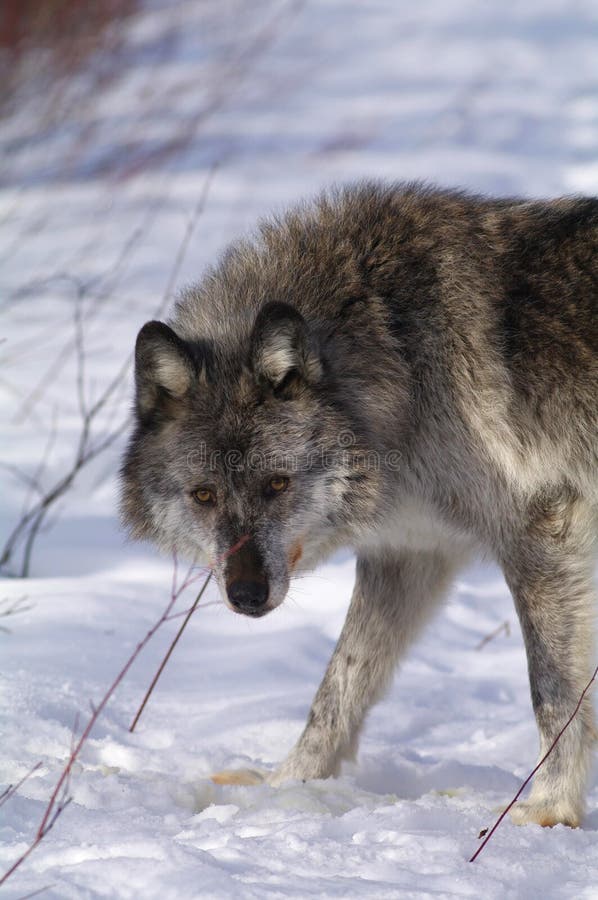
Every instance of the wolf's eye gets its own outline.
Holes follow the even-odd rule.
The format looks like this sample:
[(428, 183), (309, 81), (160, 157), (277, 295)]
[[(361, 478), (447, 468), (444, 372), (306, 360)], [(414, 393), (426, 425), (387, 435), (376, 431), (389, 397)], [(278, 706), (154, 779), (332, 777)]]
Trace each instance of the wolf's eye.
[(270, 497), (274, 496), (283, 492), (288, 488), (289, 482), (289, 478), (284, 476), (275, 476), (271, 478), (266, 487), (266, 495)]
[(193, 498), (199, 505), (211, 505), (215, 504), (215, 495), (212, 489), (200, 487), (191, 493)]

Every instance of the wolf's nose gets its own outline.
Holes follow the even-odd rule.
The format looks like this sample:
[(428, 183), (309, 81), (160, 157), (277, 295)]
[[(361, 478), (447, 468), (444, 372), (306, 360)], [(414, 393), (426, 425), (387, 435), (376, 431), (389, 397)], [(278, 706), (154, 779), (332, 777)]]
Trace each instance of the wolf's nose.
[(239, 611), (251, 615), (256, 615), (264, 612), (263, 608), (268, 598), (268, 586), (262, 582), (250, 580), (235, 580), (227, 586), (227, 594), (231, 604)]

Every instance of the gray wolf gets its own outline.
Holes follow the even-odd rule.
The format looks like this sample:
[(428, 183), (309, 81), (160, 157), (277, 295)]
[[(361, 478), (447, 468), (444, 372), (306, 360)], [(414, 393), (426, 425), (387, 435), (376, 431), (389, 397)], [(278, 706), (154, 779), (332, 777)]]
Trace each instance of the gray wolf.
[[(339, 547), (355, 548), (357, 576), (345, 625), (297, 745), (269, 781), (324, 778), (336, 774), (342, 761), (354, 757), (366, 712), (382, 695), (400, 658), (442, 601), (457, 570), (477, 553), (498, 560), (512, 594), (525, 638), (533, 706), (544, 753), (565, 723), (591, 674), (593, 654), (593, 570), (598, 529), (598, 199), (568, 198), (544, 202), (488, 199), (416, 185), (365, 183), (333, 191), (261, 225), (257, 237), (234, 244), (204, 278), (180, 297), (169, 324), (150, 322), (141, 329), (136, 344), (136, 424), (122, 468), (122, 514), (132, 534), (195, 558), (207, 554), (227, 603), (234, 611), (258, 618), (283, 603), (292, 576), (311, 568)], [(591, 702), (589, 697), (536, 777), (529, 798), (513, 809), (516, 822), (580, 824), (595, 732)], [(237, 554), (226, 554), (242, 535), (246, 541)]]

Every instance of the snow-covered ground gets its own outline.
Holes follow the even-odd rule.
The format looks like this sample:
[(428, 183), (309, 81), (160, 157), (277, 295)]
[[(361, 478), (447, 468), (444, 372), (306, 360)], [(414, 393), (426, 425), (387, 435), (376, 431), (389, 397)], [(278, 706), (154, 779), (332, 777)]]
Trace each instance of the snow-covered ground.
[[(264, 213), (334, 181), (363, 177), (420, 178), (497, 194), (552, 195), (576, 191), (598, 194), (598, 8), (592, 0), (524, 0), (516, 4), (464, 0), (255, 2), (153, 2), (128, 20), (119, 70), (76, 97), (64, 122), (42, 122), (38, 92), (0, 123), (0, 296), (2, 307), (0, 358), (2, 535), (8, 537), (30, 492), (21, 479), (36, 475), (46, 488), (68, 471), (81, 431), (78, 376), (88, 410), (127, 359), (138, 327), (158, 309), (168, 288), (198, 278), (206, 262)], [(537, 746), (520, 631), (500, 571), (482, 563), (460, 577), (444, 611), (409, 655), (390, 693), (368, 720), (358, 763), (337, 780), (282, 787), (216, 787), (209, 773), (239, 766), (274, 767), (297, 737), (343, 621), (355, 565), (347, 552), (297, 584), (281, 610), (253, 622), (213, 604), (195, 614), (133, 736), (127, 727), (178, 623), (168, 623), (143, 653), (110, 703), (81, 754), (71, 781), (72, 802), (1, 894), (16, 899), (44, 887), (44, 897), (194, 898), (383, 897), (598, 898), (598, 790), (594, 781), (585, 826), (579, 830), (502, 825), (475, 865), (466, 860), (535, 761)], [(79, 728), (168, 600), (173, 564), (147, 548), (125, 543), (115, 516), (116, 476), (123, 435), (78, 474), (34, 544), (29, 578), (0, 581), (0, 613), (21, 596), (27, 609), (0, 619), (0, 657), (0, 787), (19, 780), (39, 760), (43, 765), (0, 810), (0, 872), (27, 848), (69, 751), (76, 716)], [(92, 444), (126, 420), (130, 400), (128, 379), (93, 422)], [(86, 365), (78, 368), (75, 313), (79, 309)], [(506, 621), (511, 625), (478, 650), (479, 642)], [(23, 547), (18, 545), (7, 569), (19, 570)]]

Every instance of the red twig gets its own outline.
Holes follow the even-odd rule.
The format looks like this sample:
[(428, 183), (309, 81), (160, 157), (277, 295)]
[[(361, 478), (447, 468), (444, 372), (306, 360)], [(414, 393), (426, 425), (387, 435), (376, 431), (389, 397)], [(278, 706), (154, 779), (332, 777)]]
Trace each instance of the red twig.
[[(129, 732), (133, 732), (144, 709), (173, 651), (189, 621), (193, 613), (197, 607), (205, 591), (213, 573), (213, 569), (211, 569), (198, 593), (192, 606), (185, 612), (167, 616), (169, 620), (179, 615), (186, 615), (180, 627), (157, 670), (137, 712), (129, 728)], [(249, 539), (249, 535), (243, 535), (236, 544), (218, 559), (219, 562), (236, 552)]]
[(19, 898), (19, 900), (30, 900), (34, 897), (39, 895), (46, 891), (51, 889), (55, 885), (51, 884), (52, 885), (47, 885)]
[(171, 655), (189, 620), (196, 608), (212, 576), (212, 571), (207, 576), (193, 604), (188, 611), (177, 633), (168, 650), (156, 672), (139, 708), (129, 728), (129, 733), (133, 732), (154, 688), (158, 681)]
[[(211, 575), (211, 570), (206, 574), (205, 568), (193, 576), (194, 566), (190, 567), (180, 586), (178, 584), (178, 561), (176, 553), (173, 553), (173, 576), (170, 599), (161, 616), (138, 644), (114, 679), (97, 706), (92, 705), (92, 714), (78, 741), (73, 740), (69, 757), (60, 775), (51, 795), (31, 844), (0, 878), (0, 887), (20, 867), (51, 829), (72, 798), (67, 795), (73, 766), (98, 719), (117, 688), (123, 680), (141, 652), (161, 626), (169, 620), (173, 608), (180, 595), (192, 584), (204, 576), (205, 582), (184, 622), (183, 628), (196, 606)], [(42, 763), (38, 763), (16, 786), (9, 786), (0, 799), (4, 803)], [(245, 535), (220, 558), (223, 559), (235, 552), (249, 539), (249, 535)], [(183, 629), (181, 628), (160, 670), (163, 668)], [(151, 687), (146, 696), (145, 703), (151, 692)], [(152, 685), (158, 680), (156, 676)]]
[(98, 705), (93, 708), (92, 714), (78, 741), (72, 746), (69, 757), (58, 779), (44, 812), (33, 841), (27, 849), (0, 878), (1, 886), (29, 856), (53, 826), (70, 801), (63, 793), (62, 799), (58, 800), (59, 795), (67, 788), (73, 766), (98, 719), (115, 691), (122, 681), (141, 652), (156, 632), (167, 619), (180, 594), (199, 576), (191, 578), (191, 567), (181, 586), (177, 588), (177, 576), (178, 564), (175, 556), (174, 563), (173, 586), (168, 604), (159, 619), (149, 630), (137, 646), (115, 678)]
[(7, 802), (10, 797), (17, 792), (24, 783), (42, 764), (41, 761), (32, 767), (32, 768), (20, 781), (13, 785), (9, 785), (0, 796), (0, 806)]
[(581, 694), (574, 711), (560, 731), (547, 751), (527, 777), (522, 784), (514, 797), (499, 817), (493, 826), (487, 834), (484, 840), (472, 857), (470, 858), (469, 862), (474, 862), (479, 855), (511, 808), (513, 807), (525, 788), (553, 751), (558, 742), (577, 714), (587, 693), (598, 675), (598, 666), (597, 666)]
[(37, 837), (42, 837), (45, 829), (49, 821), (54, 822), (56, 818), (51, 819), (58, 794), (70, 776), (73, 765), (97, 720), (116, 689), (126, 675), (139, 654), (160, 627), (165, 622), (167, 617), (179, 596), (191, 582), (189, 577), (190, 569), (180, 588), (176, 587), (178, 563), (175, 555), (174, 562), (174, 567), (173, 587), (169, 601), (165, 610), (162, 615), (137, 646), (104, 695), (99, 704), (95, 707), (89, 720), (78, 741), (75, 745), (53, 791), (37, 832)]
[[(189, 612), (195, 608), (195, 600), (192, 606), (180, 611), (171, 613), (167, 618), (167, 621), (173, 621), (181, 618), (187, 616)], [(201, 604), (203, 609), (222, 605), (220, 600), (216, 600)]]
[(483, 638), (482, 639), (475, 648), (477, 651), (481, 650), (490, 642), (504, 632), (507, 637), (510, 635), (510, 626), (507, 620), (502, 623), (494, 630)]

